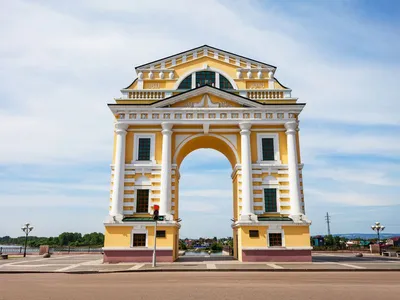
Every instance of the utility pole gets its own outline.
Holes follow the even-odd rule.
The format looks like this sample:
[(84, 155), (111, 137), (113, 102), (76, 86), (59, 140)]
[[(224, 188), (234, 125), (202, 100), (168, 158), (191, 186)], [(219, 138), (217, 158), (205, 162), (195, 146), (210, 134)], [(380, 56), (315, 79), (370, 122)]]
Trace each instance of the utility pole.
[(330, 226), (330, 218), (331, 218), (328, 213), (327, 211), (325, 218), (327, 225), (328, 235), (331, 235)]

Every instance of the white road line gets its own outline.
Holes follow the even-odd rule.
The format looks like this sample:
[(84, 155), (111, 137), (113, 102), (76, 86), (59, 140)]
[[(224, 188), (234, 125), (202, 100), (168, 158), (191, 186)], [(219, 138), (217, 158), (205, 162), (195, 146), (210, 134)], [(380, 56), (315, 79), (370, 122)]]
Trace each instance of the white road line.
[(366, 267), (363, 267), (350, 264), (338, 263), (334, 263), (342, 266), (353, 268), (356, 269), (366, 269)]
[(267, 263), (267, 266), (271, 267), (275, 269), (284, 269), (284, 267), (277, 265), (273, 263)]
[(76, 264), (71, 265), (67, 267), (55, 270), (55, 272), (63, 272), (76, 268), (80, 266), (89, 265), (96, 265), (100, 264), (103, 260), (101, 259), (96, 260), (88, 261)]
[(128, 269), (129, 270), (137, 270), (141, 268), (146, 264), (143, 263), (141, 264), (137, 264), (134, 266)]
[(215, 264), (206, 264), (207, 269), (217, 269)]
[(62, 266), (68, 266), (71, 264), (38, 264), (36, 265), (13, 265), (10, 267), (41, 267)]

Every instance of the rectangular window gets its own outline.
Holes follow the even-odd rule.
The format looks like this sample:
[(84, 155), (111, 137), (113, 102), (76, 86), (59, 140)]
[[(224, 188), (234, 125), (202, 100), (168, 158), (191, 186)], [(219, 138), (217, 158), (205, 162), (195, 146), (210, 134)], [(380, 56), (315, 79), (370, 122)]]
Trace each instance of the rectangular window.
[(265, 212), (277, 212), (277, 200), (276, 189), (274, 188), (267, 188), (265, 189), (264, 190), (264, 196), (265, 208)]
[(277, 246), (282, 246), (282, 234), (280, 233), (270, 233), (269, 236), (269, 245), (270, 247)]
[(140, 161), (146, 161), (150, 160), (151, 140), (151, 138), (139, 138), (138, 153), (138, 158), (136, 158)]
[(166, 236), (166, 231), (164, 230), (157, 230), (156, 235), (157, 238), (165, 238)]
[(145, 247), (146, 245), (146, 234), (133, 234), (133, 247)]
[(136, 209), (136, 213), (146, 213), (148, 212), (149, 194), (149, 190), (141, 189), (137, 191)]
[(262, 160), (265, 161), (271, 161), (275, 160), (274, 141), (274, 139), (272, 138), (262, 138)]
[(256, 238), (260, 237), (259, 236), (259, 231), (257, 230), (249, 230), (249, 237)]

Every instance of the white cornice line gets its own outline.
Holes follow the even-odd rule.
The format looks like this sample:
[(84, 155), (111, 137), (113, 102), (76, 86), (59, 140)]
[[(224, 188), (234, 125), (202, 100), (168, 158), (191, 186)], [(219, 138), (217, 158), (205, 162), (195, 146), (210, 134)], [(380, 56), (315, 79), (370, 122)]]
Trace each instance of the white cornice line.
[(198, 88), (185, 93), (174, 96), (169, 99), (162, 100), (149, 106), (156, 108), (157, 107), (163, 107), (169, 105), (200, 95), (208, 93), (222, 98), (224, 99), (233, 101), (240, 104), (245, 104), (251, 107), (257, 108), (262, 107), (262, 104), (256, 103), (250, 100), (245, 99), (239, 96), (227, 93), (208, 86), (205, 86)]

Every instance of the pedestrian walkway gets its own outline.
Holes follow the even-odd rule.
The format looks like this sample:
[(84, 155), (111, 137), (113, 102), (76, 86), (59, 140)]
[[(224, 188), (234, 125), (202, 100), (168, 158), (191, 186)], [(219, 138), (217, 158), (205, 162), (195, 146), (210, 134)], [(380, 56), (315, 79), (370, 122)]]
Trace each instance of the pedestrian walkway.
[(369, 255), (359, 258), (352, 254), (335, 254), (317, 253), (313, 255), (313, 262), (309, 263), (258, 262), (252, 263), (242, 263), (229, 256), (186, 256), (180, 257), (175, 263), (157, 263), (157, 267), (153, 268), (151, 263), (133, 263), (103, 264), (102, 256), (97, 254), (67, 255), (54, 255), (50, 258), (42, 258), (32, 255), (25, 258), (21, 257), (11, 257), (7, 260), (0, 260), (0, 273), (16, 273), (43, 272), (66, 273), (91, 273), (114, 272), (143, 272), (166, 271), (175, 272), (196, 271), (200, 272), (239, 271), (271, 271), (275, 272), (298, 271), (400, 271), (400, 259)]

